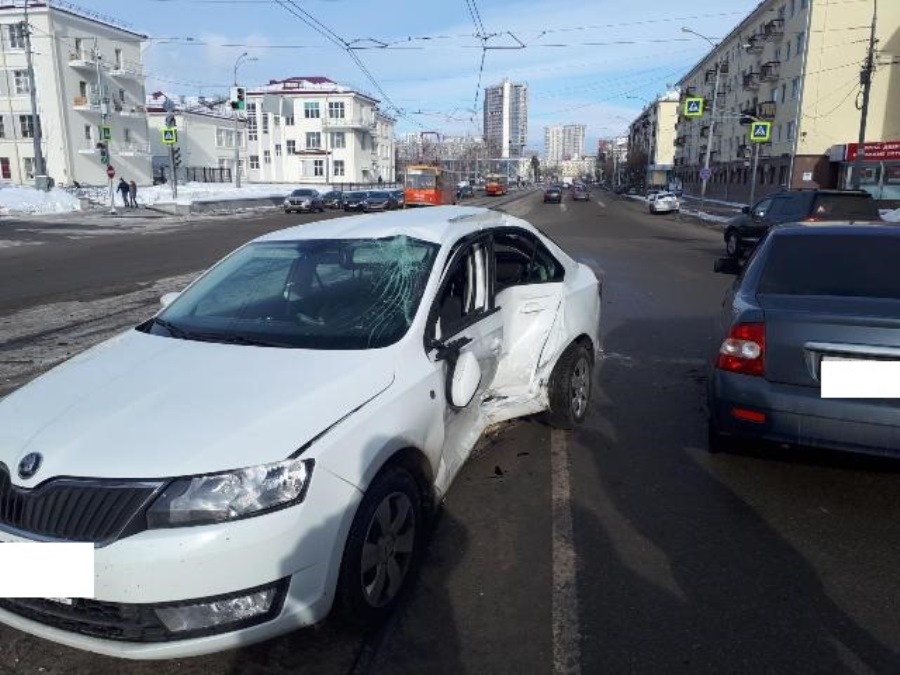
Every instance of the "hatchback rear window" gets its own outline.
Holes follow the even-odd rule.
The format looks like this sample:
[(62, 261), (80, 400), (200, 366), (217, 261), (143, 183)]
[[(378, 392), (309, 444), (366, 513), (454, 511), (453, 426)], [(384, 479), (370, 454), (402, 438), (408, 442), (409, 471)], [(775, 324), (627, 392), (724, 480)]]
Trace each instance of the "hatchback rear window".
[(834, 221), (877, 221), (881, 220), (875, 201), (867, 195), (827, 194), (818, 194), (815, 198), (809, 216), (811, 218)]
[(757, 290), (758, 294), (833, 296), (900, 299), (900, 276), (896, 272), (897, 262), (900, 258), (900, 236), (885, 233), (885, 236), (869, 235), (818, 234), (811, 236), (779, 236), (772, 241)]

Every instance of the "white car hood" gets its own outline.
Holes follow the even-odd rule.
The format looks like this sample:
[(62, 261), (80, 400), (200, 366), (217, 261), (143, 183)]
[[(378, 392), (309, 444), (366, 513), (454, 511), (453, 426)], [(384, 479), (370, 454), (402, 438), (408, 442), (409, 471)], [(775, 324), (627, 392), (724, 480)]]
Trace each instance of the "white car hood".
[[(134, 329), (82, 353), (0, 401), (0, 462), (6, 463), (14, 483), (30, 487), (54, 476), (137, 478), (167, 477), (223, 471), (282, 460), (339, 420), (389, 387), (395, 374), (392, 349), (357, 351), (284, 349), (197, 342), (145, 334)], [(21, 458), (32, 451), (43, 454), (43, 463), (33, 479), (20, 480), (16, 471)]]

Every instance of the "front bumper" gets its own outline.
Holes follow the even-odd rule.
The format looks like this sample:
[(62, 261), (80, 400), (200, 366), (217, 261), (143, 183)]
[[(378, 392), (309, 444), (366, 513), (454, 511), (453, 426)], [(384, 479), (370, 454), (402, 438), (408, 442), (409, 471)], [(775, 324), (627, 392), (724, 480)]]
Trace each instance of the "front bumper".
[[(876, 455), (900, 456), (900, 406), (897, 402), (877, 400), (822, 399), (819, 388), (773, 383), (761, 378), (722, 371), (714, 368), (710, 381), (710, 410), (716, 429), (725, 434), (794, 445), (804, 445)], [(736, 407), (764, 413), (766, 420), (762, 423), (744, 421), (735, 417), (733, 411)]]
[[(95, 550), (95, 600), (70, 609), (45, 603), (31, 603), (30, 609), (7, 599), (0, 611), (0, 622), (52, 641), (102, 654), (133, 659), (171, 659), (206, 654), (262, 641), (321, 620), (330, 611), (346, 534), (361, 495), (359, 491), (320, 467), (314, 474), (304, 503), (260, 516), (222, 524), (146, 531)], [(277, 604), (262, 623), (217, 626), (198, 637), (183, 637), (152, 624), (153, 604), (194, 604), (200, 600), (241, 593), (280, 582)], [(0, 532), (1, 541), (18, 540)]]

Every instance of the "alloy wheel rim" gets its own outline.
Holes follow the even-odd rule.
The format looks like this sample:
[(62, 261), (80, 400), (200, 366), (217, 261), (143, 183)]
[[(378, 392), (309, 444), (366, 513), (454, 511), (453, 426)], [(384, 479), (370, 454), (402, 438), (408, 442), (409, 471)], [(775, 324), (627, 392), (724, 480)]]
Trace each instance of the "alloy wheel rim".
[(393, 492), (385, 497), (375, 511), (369, 524), (362, 550), (361, 581), (363, 594), (367, 602), (373, 607), (380, 608), (391, 602), (398, 594), (409, 569), (414, 548), (416, 526), (413, 505), (409, 497), (404, 492)]
[(584, 414), (587, 408), (590, 389), (590, 366), (586, 357), (581, 356), (576, 363), (571, 378), (571, 408), (573, 413), (576, 418), (581, 418)]
[(727, 241), (727, 250), (730, 255), (734, 255), (736, 253), (737, 249), (736, 237), (732, 234)]

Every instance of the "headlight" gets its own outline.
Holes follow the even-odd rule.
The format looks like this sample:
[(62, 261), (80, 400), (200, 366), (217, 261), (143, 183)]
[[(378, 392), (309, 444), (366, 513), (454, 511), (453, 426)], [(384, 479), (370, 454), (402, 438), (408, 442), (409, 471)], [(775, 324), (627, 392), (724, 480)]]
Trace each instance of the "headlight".
[(285, 205), (290, 205), (290, 200), (286, 198), (283, 203)]
[(306, 495), (315, 460), (291, 459), (286, 461), (223, 473), (178, 479), (166, 487), (147, 512), (147, 524), (149, 529), (205, 524), (228, 521), (255, 515), (302, 502)]

